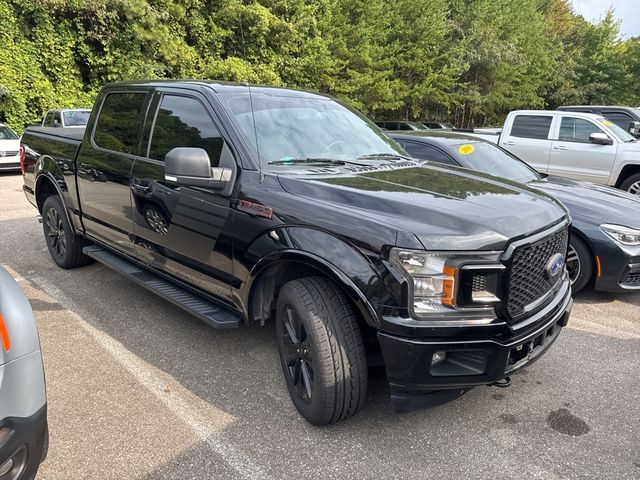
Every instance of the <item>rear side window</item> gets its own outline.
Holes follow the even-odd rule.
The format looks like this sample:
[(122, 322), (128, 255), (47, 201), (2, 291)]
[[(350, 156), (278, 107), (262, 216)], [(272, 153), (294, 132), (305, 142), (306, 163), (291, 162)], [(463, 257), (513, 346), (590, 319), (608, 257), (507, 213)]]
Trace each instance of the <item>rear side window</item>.
[(149, 154), (150, 158), (163, 161), (166, 154), (175, 147), (187, 147), (202, 148), (208, 153), (212, 167), (218, 166), (223, 145), (223, 140), (219, 132), (205, 108), (199, 101), (193, 98), (171, 95), (164, 95), (156, 119), (151, 141)]
[(553, 116), (529, 115), (517, 115), (514, 120), (511, 132), (511, 136), (535, 139), (548, 139), (548, 138)]
[(562, 120), (559, 136), (559, 141), (575, 142), (582, 143), (589, 143), (589, 136), (593, 133), (603, 133), (601, 129), (591, 122), (583, 119), (571, 117), (563, 117)]
[(53, 122), (53, 126), (58, 127), (62, 127), (62, 120), (60, 112), (56, 112), (54, 113)]
[(424, 160), (453, 165), (458, 165), (448, 155), (436, 148), (428, 145), (416, 142), (407, 141), (404, 144), (405, 149), (412, 157), (420, 160)]
[(53, 117), (53, 112), (49, 112), (46, 116), (44, 122), (44, 126), (51, 126), (54, 124), (52, 123)]
[(107, 95), (102, 105), (95, 129), (94, 140), (98, 147), (123, 153), (137, 155), (141, 129), (143, 121), (143, 108), (145, 104), (146, 92), (135, 93), (129, 92), (127, 93), (111, 93)]

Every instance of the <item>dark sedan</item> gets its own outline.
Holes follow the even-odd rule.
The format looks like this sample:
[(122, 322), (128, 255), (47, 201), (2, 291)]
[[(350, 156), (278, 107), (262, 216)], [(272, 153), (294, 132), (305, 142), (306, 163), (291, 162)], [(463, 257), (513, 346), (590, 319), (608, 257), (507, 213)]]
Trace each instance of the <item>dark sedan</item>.
[(575, 293), (590, 283), (597, 290), (616, 292), (640, 290), (640, 201), (634, 196), (614, 188), (541, 174), (516, 157), (491, 143), (472, 136), (449, 132), (389, 132), (390, 136), (400, 143), (412, 157), (470, 169), (527, 184), (557, 198), (569, 209), (573, 220), (573, 226), (567, 265)]

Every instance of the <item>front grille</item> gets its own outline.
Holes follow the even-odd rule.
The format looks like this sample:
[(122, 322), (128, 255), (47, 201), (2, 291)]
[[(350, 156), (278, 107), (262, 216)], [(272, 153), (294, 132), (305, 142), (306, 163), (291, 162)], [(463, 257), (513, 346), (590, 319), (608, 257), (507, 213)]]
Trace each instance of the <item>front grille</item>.
[(632, 273), (631, 272), (627, 272), (624, 276), (621, 283), (625, 286), (632, 287), (640, 287), (640, 272), (636, 272)]
[(5, 169), (9, 169), (20, 168), (20, 164), (19, 162), (5, 163), (0, 162), (0, 170)]
[(477, 274), (473, 276), (472, 285), (472, 291), (475, 292), (482, 292), (487, 290), (487, 275), (481, 274)]
[(545, 270), (547, 265), (552, 256), (558, 253), (566, 256), (569, 236), (568, 229), (563, 229), (533, 243), (516, 247), (511, 260), (509, 287), (508, 292), (507, 310), (511, 318), (516, 318), (525, 313), (525, 308), (539, 300), (551, 291), (558, 283), (562, 277), (562, 274), (550, 279)]

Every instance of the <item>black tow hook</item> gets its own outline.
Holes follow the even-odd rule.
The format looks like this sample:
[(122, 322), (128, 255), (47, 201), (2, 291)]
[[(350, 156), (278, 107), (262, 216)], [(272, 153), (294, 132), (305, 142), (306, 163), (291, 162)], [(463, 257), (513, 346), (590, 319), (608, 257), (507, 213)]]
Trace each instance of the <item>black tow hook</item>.
[(506, 388), (510, 386), (511, 386), (511, 380), (508, 376), (503, 379), (490, 384), (489, 386), (494, 386), (500, 388)]

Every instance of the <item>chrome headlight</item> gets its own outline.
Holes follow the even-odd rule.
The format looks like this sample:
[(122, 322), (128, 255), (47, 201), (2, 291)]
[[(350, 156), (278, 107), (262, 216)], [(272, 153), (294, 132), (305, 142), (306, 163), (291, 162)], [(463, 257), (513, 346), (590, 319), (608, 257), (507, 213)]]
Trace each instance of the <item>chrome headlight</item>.
[(606, 224), (600, 226), (601, 230), (615, 241), (623, 245), (636, 246), (640, 245), (640, 230), (618, 225)]
[[(469, 278), (461, 276), (461, 266), (467, 261), (471, 261), (476, 264), (480, 262), (487, 262), (492, 263), (497, 261), (496, 253), (485, 255), (476, 253), (436, 252), (392, 248), (389, 257), (391, 263), (403, 273), (409, 283), (409, 297), (410, 307), (415, 315), (419, 317), (435, 317), (454, 320), (470, 320), (470, 323), (478, 323), (479, 316), (483, 318), (480, 323), (489, 323), (493, 318), (493, 308), (483, 304), (466, 305), (462, 307), (458, 305), (456, 299), (463, 297), (471, 300), (472, 292), (462, 292), (468, 295), (459, 295), (459, 290), (463, 284), (467, 290), (471, 288)], [(492, 269), (491, 264), (487, 268)]]

